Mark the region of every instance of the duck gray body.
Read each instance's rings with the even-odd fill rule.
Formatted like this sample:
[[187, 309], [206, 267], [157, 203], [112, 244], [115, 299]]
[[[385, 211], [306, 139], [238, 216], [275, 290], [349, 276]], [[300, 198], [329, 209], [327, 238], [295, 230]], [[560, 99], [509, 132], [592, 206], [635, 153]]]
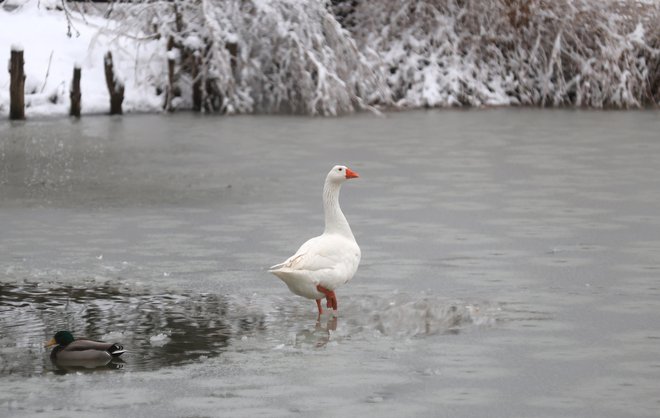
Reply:
[[114, 357], [122, 355], [125, 351], [121, 345], [117, 343], [110, 343], [91, 340], [83, 338], [78, 339], [74, 339], [71, 333], [67, 331], [59, 331], [49, 343], [49, 346], [55, 345], [50, 355], [51, 360], [59, 362], [91, 362], [98, 363], [110, 361]]

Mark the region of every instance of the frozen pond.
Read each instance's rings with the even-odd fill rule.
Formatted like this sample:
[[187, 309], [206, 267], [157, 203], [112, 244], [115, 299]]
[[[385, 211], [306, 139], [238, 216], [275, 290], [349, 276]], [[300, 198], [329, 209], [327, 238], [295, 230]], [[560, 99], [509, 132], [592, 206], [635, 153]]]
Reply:
[[[79, 121], [47, 120], [0, 124], [0, 416], [141, 417], [271, 416], [622, 417], [657, 417], [660, 410], [660, 118], [657, 111], [621, 112], [497, 109], [476, 111], [430, 111], [324, 119], [289, 117], [201, 117], [189, 114], [83, 118]], [[326, 172], [337, 162], [358, 170], [361, 178], [343, 186], [341, 204], [362, 249], [363, 261], [354, 280], [338, 290], [340, 317], [316, 317], [316, 304], [291, 294], [266, 268], [288, 257], [305, 239], [322, 232], [321, 189]], [[122, 342], [128, 351], [120, 361], [98, 369], [70, 369], [51, 364], [44, 342], [62, 328], [77, 335]]]

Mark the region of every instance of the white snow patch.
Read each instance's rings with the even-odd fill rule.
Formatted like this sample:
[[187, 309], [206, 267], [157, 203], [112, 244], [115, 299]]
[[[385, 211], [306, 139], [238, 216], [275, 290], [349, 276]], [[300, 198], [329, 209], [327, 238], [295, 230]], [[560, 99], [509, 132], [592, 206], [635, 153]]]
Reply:
[[189, 49], [195, 50], [199, 50], [203, 48], [203, 43], [201, 39], [197, 36], [195, 35], [191, 35], [187, 37], [186, 37], [183, 43], [183, 46]]
[[172, 60], [175, 61], [179, 59], [180, 54], [178, 49], [173, 49], [167, 52], [167, 56], [168, 60]]
[[629, 34], [629, 37], [631, 41], [643, 44], [644, 42], [644, 38], [645, 32], [644, 27], [641, 22], [636, 25], [636, 26], [635, 30]]

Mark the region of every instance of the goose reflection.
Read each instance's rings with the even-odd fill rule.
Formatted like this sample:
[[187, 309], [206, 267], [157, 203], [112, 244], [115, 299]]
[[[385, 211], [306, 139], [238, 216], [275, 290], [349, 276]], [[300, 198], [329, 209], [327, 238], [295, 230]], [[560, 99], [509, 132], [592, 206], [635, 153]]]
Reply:
[[330, 340], [331, 335], [331, 331], [336, 331], [338, 324], [338, 318], [334, 315], [330, 315], [326, 322], [325, 327], [322, 326], [320, 315], [316, 322], [315, 328], [317, 332], [323, 334], [316, 343], [316, 347], [322, 347], [326, 345]]
[[324, 321], [322, 316], [318, 316], [316, 321], [313, 323], [307, 323], [307, 325], [302, 325], [298, 323], [295, 326], [296, 330], [291, 330], [289, 343], [296, 347], [302, 348], [307, 347], [316, 347], [318, 348], [326, 346], [331, 340], [332, 334], [338, 328], [338, 317], [331, 315]]

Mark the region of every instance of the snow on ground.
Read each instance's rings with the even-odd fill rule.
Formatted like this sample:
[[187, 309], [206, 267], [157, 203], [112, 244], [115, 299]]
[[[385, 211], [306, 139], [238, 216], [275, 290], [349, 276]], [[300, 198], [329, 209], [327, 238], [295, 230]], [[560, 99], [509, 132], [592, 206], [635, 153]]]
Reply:
[[[81, 87], [82, 95], [82, 114], [109, 112], [109, 96], [105, 81], [103, 57], [107, 51], [112, 51], [117, 74], [126, 84], [124, 111], [156, 111], [162, 109], [163, 98], [157, 95], [153, 84], [143, 81], [161, 77], [161, 69], [166, 68], [162, 61], [164, 54], [157, 53], [158, 41], [138, 42], [124, 37], [117, 37], [108, 26], [109, 21], [99, 16], [85, 15], [84, 21], [77, 12], [72, 14], [71, 36], [67, 36], [68, 26], [66, 15], [63, 11], [55, 9], [55, 5], [62, 4], [53, 0], [14, 0], [5, 2], [0, 11], [0, 62], [8, 62], [12, 45], [21, 45], [24, 51], [24, 61], [26, 101], [26, 117], [50, 115], [68, 115], [70, 101], [69, 94], [74, 65], [79, 64], [82, 69]], [[8, 71], [0, 71], [0, 113], [8, 114], [10, 75]], [[13, 6], [20, 6], [12, 10]]]

